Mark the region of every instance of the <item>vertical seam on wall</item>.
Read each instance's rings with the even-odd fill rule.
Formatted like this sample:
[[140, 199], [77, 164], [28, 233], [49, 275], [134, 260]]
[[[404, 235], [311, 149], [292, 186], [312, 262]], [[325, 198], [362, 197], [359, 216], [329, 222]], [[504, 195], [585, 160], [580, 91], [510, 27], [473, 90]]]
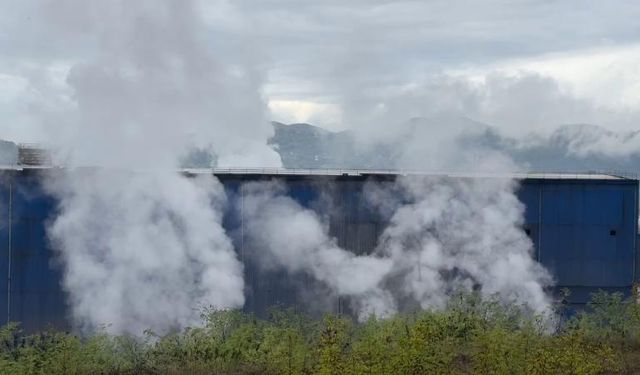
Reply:
[[241, 204], [241, 211], [240, 215], [241, 219], [241, 259], [244, 265], [245, 260], [244, 243], [244, 214], [245, 216], [244, 209], [244, 190], [242, 186], [240, 186]]
[[633, 221], [633, 228], [634, 228], [632, 233], [634, 234], [633, 239], [633, 248], [635, 255], [635, 260], [633, 263], [633, 275], [632, 279], [633, 279], [632, 283], [637, 283], [637, 271], [638, 263], [640, 259], [638, 249], [637, 239], [638, 237], [638, 219], [639, 221], [638, 212], [638, 206], [639, 202], [638, 201], [639, 187], [637, 182], [634, 187], [634, 203], [633, 214], [634, 212]]
[[13, 175], [9, 180], [9, 194], [8, 227], [8, 259], [7, 282], [7, 323], [11, 322], [10, 321], [11, 299], [11, 286], [12, 250], [12, 233], [13, 217], [12, 202], [13, 194], [12, 190], [13, 186]]
[[543, 226], [542, 219], [542, 209], [543, 205], [542, 204], [544, 183], [540, 185], [539, 196], [539, 207], [538, 228], [538, 242], [537, 257], [537, 261], [540, 262], [541, 260], [542, 237], [542, 230]]

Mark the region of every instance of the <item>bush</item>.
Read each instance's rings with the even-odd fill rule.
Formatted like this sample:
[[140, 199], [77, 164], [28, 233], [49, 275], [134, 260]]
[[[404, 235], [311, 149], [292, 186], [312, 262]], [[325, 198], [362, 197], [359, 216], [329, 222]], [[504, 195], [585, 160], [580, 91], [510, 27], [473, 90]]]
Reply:
[[444, 311], [424, 311], [382, 319], [372, 318], [360, 324], [347, 317], [330, 315], [317, 319], [280, 308], [271, 311], [269, 319], [261, 319], [236, 311], [208, 311], [204, 313], [202, 326], [160, 335], [149, 331], [144, 337], [114, 336], [99, 332], [87, 337], [49, 330], [26, 336], [15, 322], [0, 328], [0, 374], [333, 374], [640, 374], [640, 306], [618, 294], [608, 294], [601, 292], [594, 295], [586, 310], [557, 326], [555, 332], [549, 329], [549, 320], [531, 313], [520, 306], [501, 303], [494, 299], [482, 299], [476, 294], [461, 294], [453, 297]]

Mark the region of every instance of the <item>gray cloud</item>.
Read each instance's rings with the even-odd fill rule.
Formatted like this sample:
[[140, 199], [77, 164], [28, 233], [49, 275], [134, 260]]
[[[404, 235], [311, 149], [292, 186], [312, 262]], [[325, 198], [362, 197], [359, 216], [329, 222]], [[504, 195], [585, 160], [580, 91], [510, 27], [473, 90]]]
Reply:
[[[359, 82], [358, 88], [381, 90], [426, 79], [435, 73], [454, 68], [475, 67], [515, 58], [526, 58], [550, 53], [619, 45], [636, 42], [640, 33], [636, 20], [640, 5], [634, 1], [601, 2], [597, 1], [519, 1], [506, 3], [502, 1], [467, 2], [459, 1], [291, 1], [218, 1], [202, 3], [197, 9], [205, 18], [206, 33], [201, 35], [209, 47], [232, 61], [244, 60], [249, 56], [258, 61], [268, 76], [266, 89], [271, 98], [310, 99], [332, 102], [342, 94], [341, 81]], [[27, 65], [47, 65], [60, 60], [80, 60], [97, 52], [95, 31], [97, 20], [126, 18], [128, 13], [109, 12], [105, 4], [96, 4], [79, 10], [72, 1], [29, 1], [3, 0], [8, 11], [0, 15], [0, 41], [3, 51], [0, 61], [0, 71], [24, 76]], [[150, 14], [160, 14], [160, 7], [148, 2], [144, 11]], [[160, 32], [157, 36], [166, 43], [182, 43], [177, 39]], [[179, 11], [171, 15], [174, 22], [180, 22]], [[52, 17], [56, 22], [43, 22], [43, 17]]]
[[522, 1], [506, 3], [499, 1], [472, 2], [430, 1], [320, 2], [276, 1], [259, 2], [245, 1], [239, 5], [260, 31], [258, 38], [274, 55], [276, 77], [294, 81], [313, 81], [322, 86], [345, 76], [338, 74], [342, 69], [346, 75], [355, 74], [379, 83], [411, 81], [426, 73], [438, 72], [445, 68], [486, 64], [506, 59], [540, 55], [547, 53], [635, 42], [639, 33], [634, 16], [640, 9], [637, 3], [629, 1], [612, 3], [567, 1]]
[[[640, 6], [636, 1], [597, 2], [567, 1], [470, 2], [420, 1], [212, 1], [164, 8], [152, 2], [117, 7], [104, 4], [78, 7], [75, 1], [6, 1], [8, 11], [0, 15], [0, 42], [5, 52], [0, 58], [0, 72], [6, 75], [4, 90], [0, 88], [0, 110], [8, 123], [0, 137], [20, 138], [42, 133], [33, 117], [43, 108], [59, 110], [73, 104], [80, 90], [111, 92], [122, 108], [138, 106], [134, 99], [142, 92], [109, 91], [114, 78], [125, 73], [114, 68], [101, 69], [102, 80], [83, 80], [92, 68], [75, 63], [100, 58], [102, 67], [141, 64], [156, 67], [138, 78], [138, 89], [162, 71], [175, 56], [184, 56], [184, 82], [166, 82], [147, 91], [155, 96], [157, 123], [214, 121], [206, 138], [230, 137], [224, 124], [238, 120], [241, 124], [264, 121], [267, 115], [264, 98], [323, 102], [339, 108], [342, 115], [334, 126], [353, 129], [363, 143], [383, 139], [407, 139], [406, 120], [415, 117], [431, 118], [453, 113], [492, 125], [513, 136], [523, 137], [532, 132], [550, 133], [557, 125], [572, 123], [594, 123], [611, 130], [634, 130], [640, 118], [637, 108], [607, 109], [584, 98], [579, 98], [553, 78], [534, 73], [505, 74], [501, 72], [488, 73], [482, 84], [465, 76], [452, 76], [450, 71], [481, 68], [513, 59], [525, 59], [551, 53], [625, 45], [636, 41], [640, 30], [635, 22]], [[243, 125], [236, 129], [238, 141], [215, 145], [235, 155], [235, 160], [221, 158], [222, 163], [252, 164], [243, 150], [254, 148], [271, 133], [269, 128]], [[162, 98], [181, 84], [191, 88], [177, 96], [184, 99], [169, 106], [162, 104]], [[451, 131], [440, 119], [427, 128], [431, 134]], [[126, 45], [113, 43], [128, 29], [136, 28]], [[57, 123], [53, 135], [86, 137], [77, 131], [59, 132]], [[171, 134], [166, 136], [165, 148], [174, 140], [200, 142]], [[164, 17], [176, 28], [162, 28], [153, 22]], [[184, 16], [186, 11], [200, 15], [197, 25]], [[222, 83], [207, 73], [215, 71], [228, 78]], [[615, 82], [627, 82], [625, 73], [615, 73]], [[215, 119], [195, 108], [210, 107]], [[135, 51], [130, 62], [117, 57]], [[615, 145], [614, 141], [598, 146], [599, 151]], [[206, 55], [225, 56], [221, 62]], [[312, 114], [309, 119], [327, 117]], [[230, 112], [236, 119], [224, 118]], [[145, 17], [131, 18], [140, 12]], [[174, 33], [177, 28], [188, 33]], [[67, 68], [74, 66], [67, 78]]]
[[636, 129], [640, 120], [640, 109], [616, 110], [599, 107], [589, 100], [577, 97], [567, 92], [554, 79], [535, 73], [522, 72], [515, 75], [496, 73], [489, 74], [481, 81], [472, 81], [467, 78], [448, 75], [436, 75], [416, 83], [377, 90], [359, 82], [342, 81], [343, 86], [341, 100], [344, 121], [350, 125], [352, 132], [365, 150], [373, 150], [381, 145], [393, 145], [399, 154], [398, 167], [432, 170], [480, 170], [495, 168], [510, 170], [527, 168], [514, 164], [487, 145], [461, 142], [474, 134], [478, 135], [488, 130], [513, 138], [520, 147], [548, 142], [561, 124], [597, 124], [601, 127], [572, 127], [574, 141], [568, 144], [567, 154], [583, 157], [592, 154], [617, 157], [638, 153], [636, 134], [626, 129]]

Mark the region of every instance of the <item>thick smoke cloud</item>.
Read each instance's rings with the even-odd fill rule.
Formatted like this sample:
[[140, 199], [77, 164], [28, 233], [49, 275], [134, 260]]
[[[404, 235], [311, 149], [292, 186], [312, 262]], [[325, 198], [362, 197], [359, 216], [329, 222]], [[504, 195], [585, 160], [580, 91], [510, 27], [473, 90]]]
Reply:
[[345, 297], [361, 320], [373, 315], [385, 317], [397, 311], [414, 308], [433, 309], [444, 308], [450, 296], [461, 291], [478, 290], [484, 297], [496, 297], [506, 303], [515, 303], [535, 313], [548, 314], [551, 310], [551, 300], [544, 289], [554, 282], [548, 272], [534, 260], [533, 245], [523, 230], [524, 205], [513, 195], [518, 183], [506, 177], [445, 177], [413, 175], [401, 178], [397, 183], [370, 182], [363, 193], [372, 206], [378, 208], [383, 217], [389, 217], [389, 223], [380, 237], [378, 246], [361, 255], [356, 255], [338, 246], [336, 239], [330, 236], [327, 223], [314, 211], [302, 207], [286, 195], [283, 187], [276, 184], [255, 183], [245, 186], [243, 194], [243, 211], [246, 222], [245, 231], [262, 267], [266, 269], [284, 269], [292, 274], [301, 273], [310, 275], [329, 288], [334, 296]]
[[202, 22], [197, 4], [191, 1], [112, 1], [101, 4], [70, 0], [59, 3], [45, 2], [40, 9], [52, 32], [89, 49], [84, 60], [71, 62], [66, 79], [70, 103], [60, 108], [39, 108], [39, 116], [49, 140], [59, 151], [63, 162], [69, 166], [94, 166], [98, 168], [67, 169], [49, 183], [49, 190], [60, 199], [59, 212], [49, 226], [49, 236], [58, 250], [64, 274], [63, 285], [70, 296], [71, 312], [78, 329], [92, 329], [105, 325], [111, 332], [140, 334], [144, 329], [163, 330], [196, 324], [202, 307], [237, 308], [244, 304], [242, 267], [221, 224], [221, 214], [226, 198], [219, 182], [209, 175], [191, 179], [174, 172], [180, 158], [193, 146], [216, 151], [218, 165], [247, 166], [280, 166], [279, 156], [265, 144], [272, 131], [264, 116], [265, 106], [260, 94], [261, 75], [248, 58], [216, 59], [203, 37], [208, 33]]
[[[398, 289], [395, 296], [418, 303], [421, 308], [439, 308], [444, 307], [450, 295], [459, 291], [477, 289], [485, 296], [497, 296], [503, 301], [524, 305], [539, 313], [550, 312], [550, 300], [543, 289], [553, 282], [547, 271], [533, 259], [533, 245], [522, 229], [524, 208], [513, 193], [515, 182], [509, 179], [492, 177], [478, 178], [453, 178], [413, 176], [400, 179], [400, 189], [411, 203], [398, 205], [381, 237], [376, 253], [394, 260], [393, 273]], [[386, 197], [399, 191], [380, 191], [380, 187], [371, 184], [367, 195], [375, 205], [386, 205], [389, 201]]]
[[[442, 308], [450, 295], [460, 289], [479, 289], [484, 296], [496, 295], [504, 301], [515, 301], [539, 313], [549, 313], [551, 304], [544, 288], [552, 284], [551, 276], [534, 260], [532, 243], [522, 229], [524, 209], [515, 194], [518, 184], [507, 176], [522, 168], [507, 155], [489, 145], [465, 141], [487, 130], [487, 125], [470, 119], [464, 114], [473, 114], [518, 121], [512, 114], [516, 113], [534, 124], [541, 120], [540, 116], [526, 116], [532, 109], [510, 105], [507, 99], [519, 94], [534, 97], [539, 91], [557, 91], [552, 82], [542, 77], [532, 76], [511, 80], [497, 76], [480, 83], [444, 76], [419, 85], [399, 88], [382, 94], [363, 89], [358, 81], [342, 92], [348, 118], [358, 124], [353, 132], [363, 145], [393, 144], [397, 148], [396, 168], [472, 176], [465, 178], [411, 177], [401, 178], [392, 190], [409, 200], [393, 206], [385, 187], [371, 187], [366, 195], [390, 217], [390, 225], [384, 230], [374, 254], [394, 260], [394, 265], [388, 277], [394, 296], [400, 300], [399, 304], [415, 302], [422, 308]], [[532, 89], [529, 93], [523, 87]]]
[[[215, 151], [219, 166], [280, 166], [279, 156], [265, 144], [273, 132], [264, 116], [267, 108], [261, 96], [264, 74], [238, 39], [231, 49], [215, 50], [195, 2], [182, 0], [89, 2], [77, 0], [46, 2], [38, 8], [47, 26], [47, 38], [63, 53], [60, 39], [79, 47], [83, 58], [65, 62], [62, 104], [35, 108], [48, 140], [59, 149], [66, 164], [101, 166], [99, 170], [72, 170], [51, 182], [50, 191], [61, 199], [59, 214], [50, 224], [50, 237], [59, 250], [65, 274], [64, 285], [71, 297], [72, 313], [79, 327], [91, 329], [107, 323], [112, 331], [138, 333], [143, 329], [181, 328], [196, 322], [198, 306], [211, 305], [217, 308], [241, 307], [243, 300], [242, 268], [220, 223], [224, 194], [217, 182], [209, 178], [189, 179], [169, 172], [192, 146]], [[372, 254], [356, 256], [336, 245], [321, 217], [285, 197], [281, 187], [261, 184], [245, 187], [246, 230], [254, 243], [261, 244], [265, 265], [309, 274], [338, 296], [347, 296], [360, 316], [388, 316], [407, 298], [426, 308], [441, 307], [452, 289], [480, 287], [482, 292], [521, 302], [540, 312], [549, 306], [542, 289], [550, 282], [548, 275], [530, 258], [531, 243], [521, 231], [522, 209], [514, 194], [515, 184], [498, 180], [467, 182], [446, 180], [401, 181], [399, 187], [412, 201], [391, 207], [391, 222]], [[399, 145], [398, 167], [430, 171], [505, 172], [518, 168], [510, 159], [483, 146], [463, 147], [459, 140], [467, 132], [476, 130], [460, 115], [466, 113], [503, 113], [490, 104], [514, 97], [507, 89], [487, 97], [470, 82], [444, 78], [421, 85], [388, 85], [382, 90], [368, 90], [380, 76], [377, 69], [360, 69], [358, 62], [373, 62], [383, 51], [354, 50], [344, 47], [350, 61], [339, 69], [323, 60], [345, 116], [363, 144], [382, 142]], [[361, 46], [374, 45], [372, 35]], [[34, 78], [31, 85], [47, 88]], [[44, 102], [58, 103], [56, 98]]]
[[259, 249], [255, 255], [260, 257], [264, 268], [283, 268], [291, 273], [306, 273], [327, 286], [335, 296], [349, 297], [354, 311], [363, 319], [373, 314], [384, 318], [397, 311], [391, 292], [382, 289], [382, 282], [391, 270], [391, 259], [373, 256], [358, 256], [338, 246], [335, 239], [328, 234], [328, 229], [319, 216], [313, 211], [302, 207], [292, 199], [286, 196], [283, 186], [273, 183], [255, 183], [245, 185], [243, 195], [244, 199], [243, 212], [248, 223], [246, 233], [253, 245]]
[[230, 241], [226, 236], [221, 224], [221, 214], [225, 198], [221, 184], [209, 175], [203, 175], [191, 180], [174, 176], [172, 171], [156, 173], [142, 173], [105, 170], [78, 170], [69, 172], [53, 182], [54, 192], [61, 198], [60, 213], [48, 230], [60, 252], [60, 258], [65, 268], [64, 285], [69, 293], [73, 314], [80, 329], [90, 330], [104, 326], [110, 331], [140, 333], [147, 329], [161, 330], [197, 325], [203, 307], [224, 308], [242, 306], [244, 302], [242, 266], [237, 260]]
[[[580, 112], [587, 107], [563, 94], [552, 80], [534, 74], [515, 78], [493, 76], [480, 83], [443, 75], [418, 84], [377, 91], [370, 77], [371, 73], [365, 65], [364, 70], [335, 83], [341, 98], [345, 119], [362, 148], [393, 147], [396, 168], [427, 173], [453, 173], [457, 178], [415, 177], [400, 178], [393, 187], [372, 184], [364, 194], [390, 218], [389, 226], [381, 234], [379, 246], [369, 249], [369, 254], [351, 258], [359, 262], [384, 262], [386, 268], [369, 272], [379, 295], [392, 297], [381, 300], [387, 312], [414, 306], [425, 308], [443, 308], [452, 294], [460, 290], [478, 289], [484, 296], [496, 296], [505, 302], [516, 302], [537, 313], [550, 313], [551, 302], [544, 289], [552, 284], [552, 279], [546, 270], [534, 260], [533, 245], [522, 229], [524, 209], [515, 194], [518, 184], [507, 176], [522, 168], [507, 155], [488, 144], [467, 142], [487, 130], [489, 126], [466, 117], [468, 113], [509, 123], [526, 120], [529, 127], [545, 123], [546, 119]], [[357, 275], [367, 270], [356, 267], [349, 258], [342, 261], [344, 269], [325, 261], [319, 254], [345, 254], [328, 235], [321, 217], [312, 214], [280, 195], [260, 193], [258, 203], [247, 221], [253, 236], [275, 263], [291, 272], [307, 271], [332, 288], [336, 295], [345, 295], [340, 270], [348, 270], [352, 277], [343, 281], [359, 285]], [[356, 308], [361, 318], [382, 311]], [[365, 298], [371, 287], [359, 291], [358, 298]], [[541, 106], [524, 105], [527, 99], [534, 99]], [[248, 194], [255, 205], [256, 196]], [[364, 58], [356, 61], [370, 61], [376, 59]], [[559, 101], [559, 106], [552, 106], [553, 101]]]
[[[223, 60], [215, 57], [205, 37], [207, 33], [195, 2], [170, 0], [129, 2], [115, 1], [97, 5], [81, 1], [69, 0], [61, 4], [51, 3], [44, 7], [55, 30], [60, 30], [60, 37], [68, 36], [72, 42], [82, 37], [99, 44], [99, 50], [91, 51], [86, 60], [72, 64], [66, 79], [73, 105], [65, 111], [46, 111], [51, 140], [71, 151], [71, 162], [86, 165], [105, 165], [147, 167], [175, 165], [177, 155], [187, 152], [188, 145], [212, 149], [218, 156], [218, 164], [222, 166], [280, 166], [280, 158], [265, 142], [273, 131], [265, 116], [266, 106], [260, 94], [262, 75], [249, 57], [237, 56]], [[114, 152], [113, 146], [118, 146], [118, 152]]]

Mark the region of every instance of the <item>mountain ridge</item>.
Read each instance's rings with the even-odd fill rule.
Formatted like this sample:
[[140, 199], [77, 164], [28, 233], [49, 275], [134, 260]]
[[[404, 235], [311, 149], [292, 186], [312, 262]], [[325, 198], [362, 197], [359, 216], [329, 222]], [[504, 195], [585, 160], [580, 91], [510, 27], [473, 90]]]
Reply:
[[[468, 118], [458, 117], [436, 120], [430, 119], [411, 119], [408, 125], [396, 140], [387, 142], [374, 142], [367, 146], [360, 144], [351, 130], [335, 132], [307, 123], [286, 124], [273, 121], [274, 134], [267, 143], [279, 153], [285, 168], [318, 169], [398, 169], [397, 163], [405, 138], [430, 131], [428, 126], [441, 125], [442, 121], [458, 122], [462, 129], [459, 141], [460, 147], [472, 146], [505, 154], [518, 165], [529, 171], [570, 172], [616, 171], [640, 172], [640, 131], [614, 132], [593, 124], [563, 124], [547, 136], [533, 134], [518, 139], [501, 134], [497, 128]], [[205, 150], [192, 150], [181, 163], [186, 167], [209, 167], [216, 164], [216, 156]], [[16, 143], [0, 139], [0, 164], [12, 165], [17, 163], [18, 147]]]

